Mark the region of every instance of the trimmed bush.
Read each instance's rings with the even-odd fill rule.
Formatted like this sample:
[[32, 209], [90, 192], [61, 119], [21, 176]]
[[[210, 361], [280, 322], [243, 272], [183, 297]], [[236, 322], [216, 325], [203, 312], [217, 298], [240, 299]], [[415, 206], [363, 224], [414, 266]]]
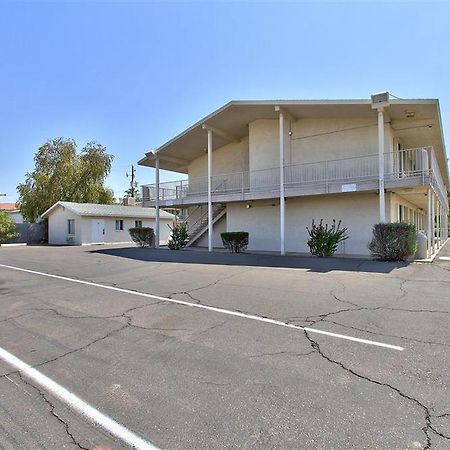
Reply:
[[311, 254], [320, 257], [328, 257], [333, 256], [337, 249], [339, 243], [348, 239], [347, 228], [341, 228], [341, 220], [336, 224], [336, 220], [333, 220], [331, 225], [323, 224], [323, 218], [317, 226], [313, 219], [311, 229], [306, 227], [309, 237], [307, 243]]
[[249, 240], [249, 232], [222, 232], [221, 235], [222, 242], [224, 247], [228, 249], [231, 252], [238, 253], [242, 252], [247, 248]]
[[153, 228], [147, 227], [135, 227], [128, 230], [131, 237], [134, 242], [140, 247], [155, 247], [155, 236]]
[[388, 261], [404, 261], [415, 253], [417, 245], [417, 232], [414, 224], [408, 223], [401, 222], [397, 223], [379, 223], [373, 226], [373, 237], [368, 246], [371, 253], [377, 260]]
[[172, 226], [168, 225], [171, 230], [171, 236], [167, 244], [169, 249], [174, 250], [179, 250], [185, 247], [189, 240], [189, 236], [186, 223], [180, 222], [182, 223], [176, 223]]

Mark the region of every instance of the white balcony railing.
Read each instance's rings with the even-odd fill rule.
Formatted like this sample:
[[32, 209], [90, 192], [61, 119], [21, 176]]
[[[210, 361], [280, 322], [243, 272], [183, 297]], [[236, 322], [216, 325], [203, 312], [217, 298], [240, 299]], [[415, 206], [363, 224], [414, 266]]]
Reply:
[[[303, 164], [286, 165], [284, 179], [286, 189], [308, 187], [316, 184], [327, 185], [331, 183], [345, 183], [378, 180], [378, 154]], [[446, 189], [438, 167], [433, 147], [420, 148], [402, 150], [385, 154], [385, 172], [384, 176], [386, 181], [415, 177], [422, 177], [422, 183], [425, 183], [425, 177], [430, 177], [431, 181], [443, 204], [447, 204]], [[212, 176], [212, 189], [214, 195], [223, 194], [253, 194], [279, 191], [280, 173], [279, 168], [272, 168], [263, 170], [240, 172]], [[170, 182], [160, 183], [160, 200], [181, 204], [196, 200], [207, 195], [208, 183], [207, 176]], [[156, 198], [156, 188], [154, 184], [142, 186], [144, 202], [154, 202]]]

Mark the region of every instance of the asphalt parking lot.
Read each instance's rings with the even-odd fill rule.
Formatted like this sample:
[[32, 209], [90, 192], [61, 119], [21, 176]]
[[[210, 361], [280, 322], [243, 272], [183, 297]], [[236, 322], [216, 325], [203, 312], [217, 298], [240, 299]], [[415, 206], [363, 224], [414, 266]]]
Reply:
[[[29, 247], [0, 249], [0, 348], [6, 356], [0, 359], [0, 448], [129, 448], [119, 432], [114, 436], [78, 412], [55, 391], [41, 387], [25, 370], [19, 372], [12, 357], [17, 358], [119, 424], [127, 431], [158, 448], [370, 448], [391, 449], [450, 448], [450, 260], [438, 259], [432, 264], [389, 264], [363, 260], [321, 259], [259, 255], [235, 255], [190, 251], [176, 252], [105, 246], [83, 247]], [[450, 256], [448, 243], [440, 256]]]

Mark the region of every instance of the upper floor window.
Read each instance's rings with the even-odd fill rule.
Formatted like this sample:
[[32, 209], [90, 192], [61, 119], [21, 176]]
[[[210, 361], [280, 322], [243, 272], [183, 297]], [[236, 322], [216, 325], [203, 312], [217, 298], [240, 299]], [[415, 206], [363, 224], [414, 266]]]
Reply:
[[118, 231], [123, 231], [124, 227], [123, 228], [124, 224], [123, 226], [123, 220], [116, 220], [115, 223], [115, 230]]
[[138, 228], [142, 228], [142, 220], [135, 220], [135, 227]]
[[67, 223], [68, 225], [68, 234], [70, 235], [74, 235], [75, 233], [75, 219], [68, 219]]

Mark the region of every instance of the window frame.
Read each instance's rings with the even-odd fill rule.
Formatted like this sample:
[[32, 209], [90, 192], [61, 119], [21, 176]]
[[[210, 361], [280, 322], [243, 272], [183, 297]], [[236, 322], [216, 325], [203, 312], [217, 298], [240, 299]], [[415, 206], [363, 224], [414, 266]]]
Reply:
[[135, 228], [141, 228], [143, 227], [142, 220], [135, 220]]
[[67, 232], [69, 236], [73, 236], [76, 234], [75, 227], [75, 219], [67, 219]]
[[124, 229], [124, 223], [123, 219], [116, 219], [115, 222], [115, 231], [123, 231]]

